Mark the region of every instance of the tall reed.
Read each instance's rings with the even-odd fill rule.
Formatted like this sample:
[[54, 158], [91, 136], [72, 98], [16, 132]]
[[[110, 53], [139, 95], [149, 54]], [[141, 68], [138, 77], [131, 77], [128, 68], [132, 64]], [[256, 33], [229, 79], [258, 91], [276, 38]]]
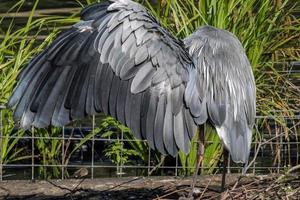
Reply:
[[[294, 110], [300, 110], [300, 89], [293, 84], [288, 77], [279, 72], [292, 68], [286, 63], [292, 60], [300, 60], [300, 20], [292, 15], [300, 8], [300, 4], [286, 0], [267, 0], [263, 1], [255, 0], [228, 0], [224, 1], [212, 0], [159, 0], [155, 1], [147, 0], [140, 0], [141, 3], [147, 6], [156, 17], [160, 19], [161, 24], [170, 30], [177, 37], [184, 38], [203, 25], [210, 25], [233, 32], [239, 38], [243, 45], [249, 58], [253, 70], [255, 75], [257, 90], [257, 115], [273, 116], [278, 123], [287, 128], [285, 117], [291, 117], [295, 114]], [[216, 135], [216, 132], [207, 132], [206, 138], [215, 141], [211, 144], [207, 144], [204, 165], [208, 170], [215, 166], [219, 159], [222, 149], [217, 144], [219, 139], [210, 134]], [[194, 144], [190, 154], [186, 156], [180, 155], [182, 165], [188, 164], [190, 167], [195, 166], [196, 147]]]

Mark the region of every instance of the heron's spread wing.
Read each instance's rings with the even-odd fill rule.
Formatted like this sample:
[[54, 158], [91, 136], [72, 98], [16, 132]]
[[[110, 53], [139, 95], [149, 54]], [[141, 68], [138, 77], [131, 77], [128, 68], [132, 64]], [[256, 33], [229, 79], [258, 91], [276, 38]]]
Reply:
[[[255, 86], [254, 79], [250, 64], [242, 46], [237, 38], [232, 33], [209, 26], [204, 26], [184, 40], [186, 45], [198, 71], [198, 81], [199, 95], [202, 100], [203, 107], [207, 107], [209, 118], [216, 127], [219, 135], [222, 140], [231, 153], [233, 160], [237, 162], [246, 162], [248, 158], [252, 133], [252, 128], [254, 123], [255, 113]], [[190, 83], [189, 81], [188, 88]]]
[[157, 149], [162, 153], [176, 154], [179, 148], [187, 154], [190, 146], [190, 140], [195, 132], [195, 124], [188, 108], [184, 104], [184, 93], [191, 74], [195, 71], [192, 61], [182, 45], [182, 41], [176, 39], [160, 26], [158, 22], [142, 7], [138, 4], [128, 0], [115, 0], [93, 5], [83, 10], [82, 15], [82, 20], [66, 31], [58, 36], [56, 40], [45, 50], [30, 62], [20, 75], [17, 85], [8, 105], [15, 106], [14, 118], [19, 121], [22, 127], [33, 125], [37, 127], [45, 127], [51, 123], [57, 126], [62, 126], [75, 119], [101, 112], [111, 115], [130, 127], [137, 138], [144, 138], [148, 140], [150, 146]]

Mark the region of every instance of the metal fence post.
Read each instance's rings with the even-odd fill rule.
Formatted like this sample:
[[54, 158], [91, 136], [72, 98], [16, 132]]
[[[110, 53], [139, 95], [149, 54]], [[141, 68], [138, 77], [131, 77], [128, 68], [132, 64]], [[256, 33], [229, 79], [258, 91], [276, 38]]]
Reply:
[[62, 128], [62, 159], [61, 174], [62, 172], [61, 177], [62, 181], [64, 178], [64, 172], [65, 158], [65, 134], [64, 125]]
[[148, 148], [148, 165], [147, 172], [148, 170], [147, 174], [149, 178], [150, 169], [151, 165], [151, 150], [149, 145]]
[[[280, 160], [279, 158], [277, 173], [279, 174], [280, 173], [280, 169], [282, 161], [284, 157], [283, 156], [283, 144], [282, 146], [283, 142], [283, 137], [284, 136], [280, 135], [280, 141], [278, 147], [279, 145], [279, 156]], [[282, 127], [283, 126], [278, 126], [280, 127], [279, 131], [280, 129], [279, 134], [280, 134], [284, 131]]]
[[2, 122], [3, 124], [2, 120], [3, 120], [2, 116], [3, 112], [2, 114], [2, 109], [5, 109], [5, 106], [0, 105], [0, 181], [4, 180], [3, 179], [3, 164], [2, 159], [3, 161], [2, 154], [2, 147], [3, 131], [3, 126]]
[[91, 169], [91, 179], [94, 179], [94, 152], [95, 136], [95, 115], [93, 115], [92, 118], [92, 133], [93, 133], [92, 137], [93, 135], [92, 140], [92, 158], [91, 163], [92, 161], [91, 166], [92, 164]]
[[32, 181], [35, 179], [34, 174], [34, 129], [33, 125], [31, 129], [32, 135], [32, 162], [31, 164], [32, 168], [31, 166], [32, 170], [31, 168], [32, 174], [32, 178], [31, 176]]
[[121, 151], [120, 155], [121, 159], [119, 171], [120, 175], [121, 178], [123, 174], [123, 151], [124, 143], [124, 139], [123, 128], [121, 131]]
[[178, 153], [175, 158], [176, 160], [175, 171], [175, 175], [177, 178], [178, 174]]

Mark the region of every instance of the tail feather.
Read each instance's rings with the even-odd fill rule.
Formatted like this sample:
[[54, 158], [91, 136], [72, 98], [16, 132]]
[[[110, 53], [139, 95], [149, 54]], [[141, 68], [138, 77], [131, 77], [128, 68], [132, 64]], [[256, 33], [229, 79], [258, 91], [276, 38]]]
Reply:
[[243, 121], [236, 121], [238, 122], [233, 122], [230, 124], [224, 124], [220, 127], [216, 127], [217, 131], [218, 134], [226, 148], [230, 153], [232, 160], [237, 163], [247, 163], [249, 157], [251, 144], [252, 132], [252, 128], [248, 127], [247, 123]]

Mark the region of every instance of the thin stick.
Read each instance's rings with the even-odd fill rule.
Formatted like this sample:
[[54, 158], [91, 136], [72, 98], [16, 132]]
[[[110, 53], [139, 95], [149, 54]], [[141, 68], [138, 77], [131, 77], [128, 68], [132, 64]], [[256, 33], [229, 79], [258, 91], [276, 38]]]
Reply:
[[161, 155], [160, 162], [149, 171], [148, 176], [151, 176], [154, 171], [161, 167], [165, 160], [166, 156], [165, 155]]
[[285, 134], [285, 132], [281, 132], [283, 133], [277, 135], [266, 141], [262, 142], [261, 143], [262, 139], [260, 135], [261, 134], [258, 134], [260, 139], [259, 138], [260, 143], [259, 141], [258, 146], [253, 159], [252, 160], [247, 166], [244, 171], [245, 171], [246, 174], [247, 171], [254, 163], [255, 162], [261, 147], [262, 146], [269, 143], [271, 141]]
[[[229, 194], [231, 196], [229, 189], [227, 189], [224, 195], [223, 194], [221, 200], [225, 200], [228, 196]], [[242, 177], [240, 176], [233, 187], [232, 186], [231, 190], [235, 190], [235, 189], [240, 181]]]
[[145, 177], [137, 177], [139, 178], [135, 178], [131, 180], [127, 181], [126, 181], [115, 186], [111, 188], [100, 191], [102, 192], [106, 192], [112, 190], [125, 184], [133, 182], [144, 178]]
[[178, 192], [183, 191], [185, 191], [187, 189], [185, 188], [177, 190], [176, 190], [167, 194], [166, 194], [162, 196], [160, 196], [154, 199], [155, 200], [159, 200], [166, 197]]
[[214, 178], [217, 172], [216, 170], [215, 175], [214, 173], [212, 179], [211, 177], [210, 179], [208, 183], [208, 185], [207, 183], [204, 189], [199, 198], [200, 199], [202, 199], [203, 196], [206, 191], [212, 180], [213, 177]]

